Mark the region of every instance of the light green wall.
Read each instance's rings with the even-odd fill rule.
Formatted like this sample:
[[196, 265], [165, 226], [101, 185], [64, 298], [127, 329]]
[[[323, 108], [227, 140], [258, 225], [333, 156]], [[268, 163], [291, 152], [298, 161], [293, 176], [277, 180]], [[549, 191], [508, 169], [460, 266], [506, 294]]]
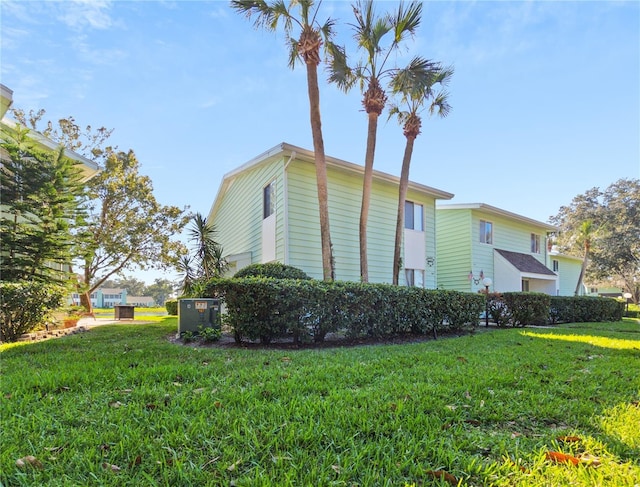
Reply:
[[559, 295], [564, 296], [574, 296], [576, 285], [578, 281], [581, 268], [581, 261], [558, 255], [550, 255], [550, 266], [553, 259], [558, 260], [559, 267], [558, 271], [559, 281]]
[[[225, 255], [241, 254], [251, 252], [251, 263], [261, 262], [262, 191], [265, 185], [276, 178], [277, 260], [302, 269], [313, 278], [322, 279], [322, 265], [315, 167], [313, 163], [297, 160], [290, 161], [287, 157], [270, 162], [261, 163], [236, 175], [223, 196], [212, 219]], [[362, 175], [331, 166], [328, 166], [329, 216], [337, 280], [360, 281], [359, 246], [359, 223], [362, 189]], [[390, 182], [374, 180], [369, 214], [368, 237], [369, 282], [391, 282], [394, 239], [397, 210], [397, 185]], [[424, 205], [426, 220], [425, 226], [426, 256], [435, 257], [435, 200], [415, 191], [409, 191], [407, 198]], [[426, 268], [424, 286], [434, 288], [436, 265]]]
[[459, 210], [437, 210], [436, 214], [437, 266], [437, 287], [443, 289], [449, 289], [463, 291], [470, 291], [471, 287], [468, 275], [472, 269], [471, 254], [471, 212]]
[[283, 172], [284, 162], [282, 158], [274, 161], [261, 164], [237, 175], [228, 188], [215, 214], [208, 215], [215, 226], [217, 241], [222, 245], [224, 256], [251, 252], [251, 263], [261, 262], [262, 249], [263, 188], [272, 181], [276, 180], [276, 237], [277, 245], [276, 252], [277, 260], [284, 261], [284, 241], [283, 237], [284, 223], [284, 187]]
[[[481, 282], [476, 284], [468, 279], [469, 270], [473, 272], [475, 279], [479, 279], [481, 270], [486, 277], [494, 278], [494, 249], [498, 249], [529, 254], [546, 266], [546, 229], [477, 209], [459, 208], [457, 209], [438, 209], [437, 214], [438, 266], [438, 286], [447, 289], [475, 292], [484, 288]], [[493, 223], [493, 244], [480, 243], [480, 223], [481, 219]], [[531, 232], [540, 235], [540, 254], [531, 254]]]

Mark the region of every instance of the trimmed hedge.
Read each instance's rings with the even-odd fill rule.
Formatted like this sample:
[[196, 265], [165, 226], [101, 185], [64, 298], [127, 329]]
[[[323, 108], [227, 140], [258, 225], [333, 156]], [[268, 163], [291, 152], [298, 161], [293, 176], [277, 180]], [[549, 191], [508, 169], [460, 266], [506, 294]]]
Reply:
[[550, 299], [550, 305], [549, 320], [552, 324], [563, 322], [589, 322], [620, 321], [624, 313], [625, 307], [624, 303], [608, 298], [584, 296], [573, 297], [553, 296]]
[[22, 334], [29, 332], [45, 322], [52, 311], [62, 306], [67, 292], [63, 286], [46, 284], [38, 282], [0, 282], [0, 294], [2, 298], [0, 302], [0, 342], [12, 342], [18, 340]]
[[174, 316], [178, 314], [178, 301], [176, 300], [169, 300], [165, 301], [165, 307], [167, 311], [168, 315], [170, 315]]
[[236, 341], [258, 340], [265, 345], [278, 338], [291, 337], [295, 342], [308, 341], [322, 342], [329, 332], [341, 332], [351, 339], [369, 337], [380, 338], [406, 334], [424, 334], [439, 331], [454, 331], [476, 326], [485, 303], [484, 296], [453, 291], [441, 291], [402, 287], [383, 284], [369, 284], [350, 282], [331, 282], [302, 279], [273, 279], [262, 277], [234, 278], [228, 279], [214, 279], [209, 282], [206, 289], [206, 296], [220, 297], [226, 302], [227, 316], [226, 322], [233, 330]]
[[252, 264], [241, 269], [232, 277], [236, 278], [257, 277], [265, 277], [279, 279], [302, 279], [307, 280], [312, 279], [305, 272], [298, 268], [280, 263], [276, 262], [270, 263], [262, 263]]

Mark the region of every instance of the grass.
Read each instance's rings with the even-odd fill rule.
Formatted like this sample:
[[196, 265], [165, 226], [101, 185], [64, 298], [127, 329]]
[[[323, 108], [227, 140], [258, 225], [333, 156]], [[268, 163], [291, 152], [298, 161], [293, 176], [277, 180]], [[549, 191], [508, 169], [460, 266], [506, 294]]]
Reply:
[[[163, 318], [162, 322], [97, 327], [86, 333], [32, 344], [0, 346], [1, 393], [0, 480], [4, 486], [116, 485], [121, 486], [423, 486], [456, 484], [470, 486], [637, 486], [640, 475], [640, 322], [635, 320], [613, 323], [574, 324], [560, 327], [495, 330], [462, 337], [420, 343], [311, 350], [265, 350], [177, 345], [166, 339], [177, 330], [176, 318]], [[567, 453], [569, 462], [553, 461], [559, 457], [549, 452]]]

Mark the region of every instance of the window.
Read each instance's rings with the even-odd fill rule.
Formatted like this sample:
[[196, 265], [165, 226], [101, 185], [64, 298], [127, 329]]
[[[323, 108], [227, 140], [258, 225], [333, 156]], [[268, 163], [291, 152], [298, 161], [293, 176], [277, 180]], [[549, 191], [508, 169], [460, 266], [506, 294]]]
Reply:
[[423, 223], [423, 205], [415, 203], [409, 201], [405, 201], [405, 229], [410, 229], [418, 231], [423, 231], [424, 228]]
[[554, 259], [552, 262], [553, 270], [554, 272], [558, 272], [559, 270], [559, 261]]
[[263, 188], [263, 220], [275, 213], [275, 181], [273, 181]]
[[410, 287], [424, 287], [424, 271], [415, 269], [405, 269], [406, 285]]
[[528, 292], [530, 291], [530, 287], [529, 285], [530, 283], [528, 279], [524, 279], [520, 282], [522, 282], [522, 292]]
[[493, 238], [492, 223], [484, 220], [480, 220], [480, 243], [493, 244]]
[[531, 253], [540, 253], [540, 235], [534, 234], [532, 232], [531, 237]]

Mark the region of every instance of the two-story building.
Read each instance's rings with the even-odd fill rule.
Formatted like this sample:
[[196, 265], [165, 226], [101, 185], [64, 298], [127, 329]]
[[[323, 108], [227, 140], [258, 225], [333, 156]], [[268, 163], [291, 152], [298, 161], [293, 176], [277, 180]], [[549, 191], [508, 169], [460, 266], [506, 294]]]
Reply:
[[490, 290], [497, 292], [517, 291], [546, 293], [552, 295], [573, 295], [580, 270], [581, 260], [552, 251], [550, 235], [559, 230], [554, 226], [483, 203], [467, 204], [438, 204], [436, 213], [438, 276], [438, 288], [472, 292], [486, 289], [484, 278], [491, 279]]

